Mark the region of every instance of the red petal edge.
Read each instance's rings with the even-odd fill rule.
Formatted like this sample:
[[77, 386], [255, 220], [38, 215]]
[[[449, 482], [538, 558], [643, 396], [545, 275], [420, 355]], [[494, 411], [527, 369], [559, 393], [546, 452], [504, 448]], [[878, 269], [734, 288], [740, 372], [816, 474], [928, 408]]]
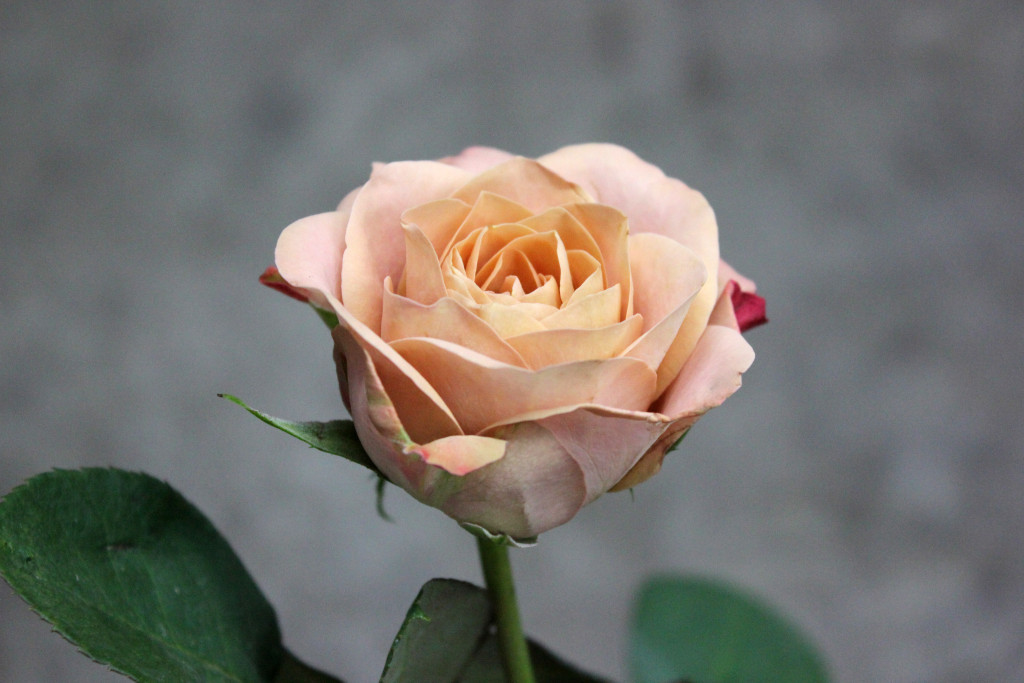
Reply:
[[733, 287], [731, 294], [731, 299], [739, 331], [743, 332], [768, 322], [766, 315], [766, 300], [756, 293], [742, 291], [738, 283], [732, 280]]
[[260, 283], [301, 302], [308, 303], [310, 299], [302, 291], [289, 284], [280, 274], [278, 270], [275, 266], [270, 266], [260, 275], [259, 280]]

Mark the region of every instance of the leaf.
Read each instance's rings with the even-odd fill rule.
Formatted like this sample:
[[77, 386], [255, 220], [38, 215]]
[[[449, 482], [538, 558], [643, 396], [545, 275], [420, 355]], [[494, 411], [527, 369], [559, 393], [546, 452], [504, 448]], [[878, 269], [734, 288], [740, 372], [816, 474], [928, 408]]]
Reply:
[[486, 635], [492, 618], [492, 609], [486, 591], [465, 582], [449, 579], [433, 579], [425, 584], [413, 602], [389, 652], [380, 683], [455, 683], [461, 671], [473, 655]]
[[629, 652], [631, 670], [635, 683], [664, 683], [668, 681], [689, 680], [698, 683], [823, 683], [828, 680], [825, 666], [812, 645], [798, 630], [770, 607], [758, 599], [723, 583], [706, 578], [665, 576], [649, 580], [638, 593], [631, 629]]
[[194, 506], [168, 485], [148, 475], [113, 469], [91, 468], [75, 471], [59, 470], [39, 475], [10, 492], [0, 505], [0, 574], [54, 629], [95, 660], [139, 681], [273, 681], [287, 655], [282, 646], [275, 613], [226, 541]]
[[367, 468], [379, 476], [384, 477], [367, 454], [357, 436], [353, 422], [349, 420], [336, 420], [324, 422], [297, 422], [274, 417], [248, 406], [244, 401], [230, 394], [217, 394], [242, 407], [262, 421], [302, 441], [312, 447], [330, 454], [340, 456]]
[[[487, 590], [468, 583], [450, 579], [433, 579], [424, 585], [410, 608], [391, 649], [380, 683], [491, 683], [505, 679], [496, 637], [491, 626], [493, 614]], [[609, 683], [582, 673], [562, 661], [537, 643], [529, 641], [530, 653], [538, 683]]]
[[[582, 672], [563, 661], [544, 647], [532, 640], [528, 640], [530, 655], [537, 683], [610, 683], [607, 680]], [[491, 683], [504, 680], [498, 642], [494, 635], [490, 635], [474, 656], [457, 683]]]

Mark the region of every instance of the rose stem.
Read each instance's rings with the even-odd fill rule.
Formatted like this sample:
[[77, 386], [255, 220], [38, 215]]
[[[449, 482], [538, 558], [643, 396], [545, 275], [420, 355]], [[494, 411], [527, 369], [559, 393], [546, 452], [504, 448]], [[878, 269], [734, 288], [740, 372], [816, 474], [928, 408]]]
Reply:
[[478, 537], [477, 541], [485, 581], [495, 613], [495, 620], [500, 650], [504, 667], [509, 683], [535, 683], [526, 640], [522, 629], [509, 558], [506, 545]]

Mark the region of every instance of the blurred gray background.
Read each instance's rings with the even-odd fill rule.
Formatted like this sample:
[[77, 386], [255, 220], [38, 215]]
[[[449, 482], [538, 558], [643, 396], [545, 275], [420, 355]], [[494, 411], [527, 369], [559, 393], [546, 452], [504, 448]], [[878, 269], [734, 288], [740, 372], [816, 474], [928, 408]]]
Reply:
[[[229, 391], [276, 415], [327, 420], [340, 415], [328, 334], [311, 311], [256, 284], [282, 228], [299, 217], [329, 209], [367, 176], [372, 161], [441, 157], [473, 144], [490, 144], [532, 157], [576, 141], [620, 142], [705, 193], [717, 211], [724, 253], [768, 298], [771, 324], [747, 334], [759, 355], [740, 392], [703, 420], [658, 476], [635, 491], [603, 498], [514, 558], [527, 630], [566, 658], [622, 680], [630, 594], [651, 571], [714, 572], [759, 592], [793, 616], [823, 649], [839, 682], [1001, 682], [1020, 679], [1024, 664], [1024, 392], [1022, 388], [1024, 217], [1024, 5], [1017, 3], [779, 3], [766, 6], [708, 3], [53, 3], [8, 1], [0, 5], [0, 443], [0, 491], [51, 467], [111, 465], [147, 471], [175, 485], [222, 529], [278, 610], [287, 644], [304, 660], [356, 682], [377, 680], [391, 639], [421, 583], [437, 575], [480, 581], [472, 539], [448, 519], [391, 488], [385, 500], [394, 525], [375, 516], [373, 486], [361, 469], [291, 441], [215, 396]], [[122, 679], [75, 653], [2, 584], [0, 588], [0, 681], [110, 681]]]

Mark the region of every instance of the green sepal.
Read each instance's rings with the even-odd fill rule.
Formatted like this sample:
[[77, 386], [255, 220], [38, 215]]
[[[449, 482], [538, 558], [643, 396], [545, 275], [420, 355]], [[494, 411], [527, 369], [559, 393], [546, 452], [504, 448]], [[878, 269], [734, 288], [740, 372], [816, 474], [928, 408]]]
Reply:
[[[465, 582], [451, 579], [433, 579], [425, 584], [410, 607], [389, 653], [380, 683], [488, 683], [505, 680], [497, 640], [493, 633], [493, 610], [486, 590]], [[578, 671], [538, 644], [530, 640], [529, 647], [537, 683], [609, 683], [604, 680]]]
[[494, 533], [479, 525], [468, 522], [459, 522], [460, 526], [476, 537], [488, 540], [499, 545], [505, 545], [520, 548], [527, 548], [535, 546], [539, 540], [537, 536], [519, 539], [514, 538], [504, 533], [498, 534]]
[[331, 330], [339, 325], [339, 319], [336, 313], [331, 310], [321, 308], [311, 303], [310, 305], [321, 320]]
[[394, 522], [393, 518], [386, 512], [384, 505], [384, 497], [386, 486], [389, 482], [385, 477], [378, 475], [375, 488], [376, 496], [376, 510], [379, 517], [385, 521], [390, 522]]
[[349, 420], [334, 420], [325, 422], [311, 421], [306, 422], [292, 421], [271, 416], [249, 406], [242, 400], [232, 395], [223, 393], [217, 395], [242, 407], [255, 417], [314, 448], [333, 455], [337, 455], [369, 469], [381, 478], [385, 477], [369, 457], [358, 438], [353, 422]]
[[20, 596], [59, 633], [91, 658], [138, 681], [276, 681], [280, 683], [337, 680], [321, 674], [319, 678], [289, 678], [284, 663], [295, 660], [282, 646], [275, 613], [234, 552], [205, 516], [167, 484], [147, 475], [114, 469], [90, 468], [79, 470], [57, 470], [35, 476], [8, 494], [0, 505], [0, 573]]
[[720, 581], [699, 577], [662, 576], [648, 580], [638, 593], [634, 606], [629, 645], [629, 665], [635, 683], [663, 683], [675, 680], [691, 680], [705, 683], [826, 683], [828, 679], [825, 665], [810, 641], [790, 622], [759, 598]]

